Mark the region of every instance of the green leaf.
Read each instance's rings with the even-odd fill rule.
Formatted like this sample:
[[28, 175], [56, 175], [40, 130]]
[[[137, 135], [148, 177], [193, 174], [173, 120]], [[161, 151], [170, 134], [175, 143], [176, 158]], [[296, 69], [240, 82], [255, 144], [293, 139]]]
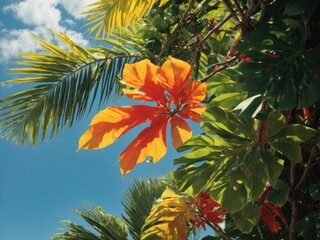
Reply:
[[247, 202], [247, 193], [244, 185], [241, 179], [237, 180], [239, 181], [234, 181], [216, 182], [210, 190], [210, 196], [217, 201], [221, 203], [222, 207], [229, 213], [231, 213], [239, 211], [244, 207]]
[[267, 170], [266, 169], [268, 176], [268, 180], [271, 186], [274, 187], [275, 187], [282, 172], [284, 165], [284, 160], [274, 155], [268, 151], [263, 151], [262, 150], [261, 155], [263, 159], [263, 162]]
[[316, 212], [310, 212], [307, 214], [301, 219], [296, 223], [296, 230], [299, 236], [303, 237], [303, 239], [308, 240], [312, 240], [320, 238], [320, 224], [319, 226], [320, 218], [320, 214]]
[[299, 145], [294, 143], [290, 141], [285, 141], [283, 138], [282, 140], [276, 141], [271, 142], [270, 145], [273, 147], [288, 158], [290, 160], [296, 163], [302, 162], [301, 161], [302, 159], [301, 148]]
[[272, 112], [269, 112], [267, 120], [266, 141], [267, 141], [286, 127], [285, 120], [284, 116], [279, 112], [275, 111], [270, 111]]
[[276, 185], [270, 193], [268, 194], [267, 199], [275, 204], [280, 207], [282, 207], [288, 200], [289, 192], [290, 190], [287, 184], [280, 180], [279, 180]]
[[166, 180], [162, 178], [153, 178], [155, 179], [138, 180], [134, 180], [128, 187], [124, 193], [121, 200], [123, 206], [126, 214], [122, 216], [124, 221], [129, 229], [130, 235], [134, 240], [141, 240], [142, 228], [145, 223], [146, 219], [150, 212], [154, 203], [161, 195], [166, 188], [168, 184]]
[[291, 124], [289, 125], [288, 125], [276, 134], [272, 139], [274, 139], [279, 138], [277, 139], [285, 138], [295, 143], [300, 144], [308, 140], [314, 136], [315, 136], [316, 132], [317, 131], [309, 127], [299, 124]]
[[[233, 67], [230, 71], [234, 70], [233, 74], [229, 74], [231, 80], [241, 83], [241, 87], [247, 91], [249, 97], [259, 95], [263, 96], [262, 101], [266, 101], [276, 109], [281, 110], [288, 110], [288, 109], [309, 107], [316, 102], [320, 100], [320, 95], [315, 93], [314, 89], [320, 89], [320, 77], [318, 71], [319, 55], [315, 56], [313, 52], [318, 52], [319, 45], [307, 50], [304, 49], [307, 37], [307, 31], [304, 24], [297, 20], [289, 19], [285, 19], [281, 21], [274, 21], [267, 24], [263, 24], [258, 28], [248, 34], [239, 41], [236, 46], [236, 50], [248, 57], [252, 60], [247, 63], [242, 63]], [[253, 108], [250, 112], [254, 112]]]
[[101, 240], [105, 239], [116, 240], [126, 240], [128, 235], [126, 225], [117, 217], [107, 214], [100, 206], [94, 206], [87, 209], [75, 210], [74, 212], [81, 216], [97, 233], [94, 233], [79, 225], [73, 223], [69, 221], [63, 221], [66, 225], [66, 231], [62, 233], [57, 233], [50, 239], [55, 240], [69, 239], [72, 240]]
[[246, 99], [236, 106], [233, 111], [243, 117], [249, 117], [253, 118], [260, 112], [262, 105], [262, 101], [263, 97], [259, 94], [258, 95], [250, 97]]
[[233, 219], [235, 224], [242, 233], [250, 233], [255, 225], [257, 224], [260, 218], [260, 209], [257, 203], [256, 203], [252, 205], [250, 204], [247, 206], [242, 210], [231, 215]]
[[309, 189], [310, 195], [311, 196], [313, 200], [318, 201], [320, 201], [320, 184], [318, 183], [313, 183], [309, 185]]

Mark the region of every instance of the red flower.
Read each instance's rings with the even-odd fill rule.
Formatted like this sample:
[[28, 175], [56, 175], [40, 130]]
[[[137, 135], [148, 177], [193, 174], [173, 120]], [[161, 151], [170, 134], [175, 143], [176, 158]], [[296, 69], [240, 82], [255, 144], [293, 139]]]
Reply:
[[275, 217], [275, 215], [279, 217], [284, 225], [287, 227], [288, 225], [284, 216], [279, 207], [274, 204], [275, 203], [270, 202], [266, 199], [268, 194], [272, 191], [272, 187], [267, 187], [265, 191], [261, 196], [260, 198], [260, 202], [262, 203], [260, 207], [260, 214], [261, 218], [271, 231], [271, 232], [275, 233], [282, 229], [277, 223]]
[[199, 214], [196, 218], [194, 218], [192, 222], [192, 226], [195, 227], [200, 228], [200, 226], [205, 230], [206, 230], [205, 225], [206, 222], [211, 222], [209, 223], [215, 224], [222, 223], [223, 221], [222, 217], [223, 218], [225, 214], [225, 210], [221, 209], [221, 205], [217, 202], [212, 199], [209, 194], [208, 191], [202, 191], [198, 196], [198, 197], [191, 202], [193, 204], [197, 207]]

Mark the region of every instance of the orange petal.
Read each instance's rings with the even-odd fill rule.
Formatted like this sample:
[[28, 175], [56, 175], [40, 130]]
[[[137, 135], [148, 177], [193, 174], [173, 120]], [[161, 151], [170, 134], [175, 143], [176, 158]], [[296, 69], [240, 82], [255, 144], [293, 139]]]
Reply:
[[120, 165], [120, 169], [123, 176], [133, 169], [137, 163], [140, 163], [144, 161], [148, 158], [151, 158], [151, 161], [154, 163], [161, 159], [165, 154], [167, 150], [166, 139], [166, 134], [167, 118], [163, 117], [162, 119], [158, 120], [152, 121], [151, 125], [142, 131], [133, 142], [130, 143], [125, 150], [121, 153], [119, 161]]
[[92, 120], [90, 126], [92, 127], [88, 130], [80, 137], [78, 149], [97, 149], [105, 147], [111, 144], [129, 130], [137, 125], [150, 120], [155, 113], [158, 109], [153, 107], [140, 105], [125, 107], [109, 107], [104, 110], [100, 111]]
[[148, 96], [144, 93], [134, 90], [128, 89], [122, 89], [123, 93], [129, 98], [135, 100], [149, 101], [153, 101], [153, 99]]
[[181, 102], [183, 103], [196, 104], [201, 102], [206, 96], [206, 87], [205, 83], [201, 83], [200, 81], [196, 80], [195, 80], [188, 83], [183, 91], [183, 95], [181, 98]]
[[261, 205], [260, 210], [260, 215], [263, 221], [268, 227], [271, 231], [271, 232], [275, 233], [282, 229], [281, 228], [277, 223], [273, 214], [272, 206], [270, 209], [270, 205], [269, 205], [265, 203]]
[[172, 143], [175, 149], [176, 147], [176, 149], [180, 146], [186, 141], [192, 137], [192, 131], [188, 123], [181, 118], [175, 115], [171, 117], [170, 121], [171, 125], [171, 129]]
[[157, 76], [160, 83], [170, 94], [173, 99], [173, 100], [176, 104], [181, 95], [181, 93], [189, 78], [192, 70], [190, 65], [188, 63], [181, 60], [176, 59], [172, 57], [169, 57], [167, 61], [159, 68]]
[[202, 116], [205, 110], [205, 106], [204, 105], [200, 105], [188, 104], [184, 106], [182, 110], [178, 112], [179, 115], [184, 118], [190, 119], [195, 122], [201, 122], [202, 118]]
[[133, 64], [126, 64], [123, 71], [123, 79], [126, 85], [132, 87], [145, 93], [149, 97], [155, 101], [157, 101], [165, 99], [164, 90], [162, 86], [158, 83], [156, 79], [156, 75], [158, 68], [157, 66], [153, 64], [148, 60], [143, 60]]

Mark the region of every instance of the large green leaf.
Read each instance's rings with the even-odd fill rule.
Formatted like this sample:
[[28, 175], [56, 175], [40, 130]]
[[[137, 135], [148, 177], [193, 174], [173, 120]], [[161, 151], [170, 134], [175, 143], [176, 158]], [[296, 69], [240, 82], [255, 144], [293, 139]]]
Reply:
[[289, 193], [290, 190], [287, 184], [286, 185], [283, 181], [279, 180], [276, 185], [270, 193], [268, 194], [267, 199], [275, 204], [280, 207], [282, 207], [288, 201]]
[[[255, 202], [263, 192], [267, 183], [275, 186], [282, 171], [284, 162], [285, 161], [275, 156], [275, 151], [271, 148], [264, 150], [258, 145], [255, 133], [259, 120], [242, 118], [224, 109], [210, 105], [205, 112], [202, 125], [207, 134], [203, 134], [193, 137], [178, 149], [190, 151], [173, 161], [175, 165], [181, 165], [172, 173], [180, 190], [185, 191], [190, 194], [196, 194], [204, 189], [210, 189], [212, 198], [221, 202], [223, 207], [228, 211], [235, 212], [243, 208], [248, 201]], [[279, 118], [273, 117], [277, 122]]]
[[261, 27], [246, 36], [237, 44], [236, 49], [251, 59], [251, 62], [239, 64], [235, 70], [239, 74], [233, 79], [240, 82], [248, 92], [250, 96], [260, 94], [271, 104], [278, 109], [282, 110], [287, 109], [308, 107], [320, 99], [319, 94], [315, 94], [314, 90], [320, 87], [319, 74], [316, 70], [315, 66], [319, 66], [319, 54], [316, 58], [309, 56], [310, 52], [318, 52], [319, 46], [315, 46], [313, 49], [303, 50], [306, 39], [304, 27], [297, 21], [288, 19], [280, 22], [277, 21]]
[[21, 68], [14, 68], [10, 70], [29, 76], [4, 82], [1, 84], [23, 84], [32, 83], [33, 87], [11, 95], [0, 100], [0, 121], [1, 135], [19, 143], [25, 143], [29, 140], [32, 144], [36, 144], [39, 138], [43, 141], [49, 129], [52, 137], [67, 125], [72, 126], [73, 122], [84, 116], [84, 114], [90, 111], [94, 102], [101, 104], [107, 99], [112, 96], [119, 96], [120, 90], [119, 75], [122, 71], [126, 63], [130, 63], [136, 60], [137, 56], [125, 55], [121, 52], [117, 55], [110, 55], [108, 49], [101, 47], [95, 50], [83, 48], [71, 40], [67, 35], [54, 33], [66, 46], [70, 48], [70, 51], [65, 50], [53, 44], [37, 38], [38, 42], [47, 53], [25, 53], [22, 57], [23, 59], [19, 64], [28, 66]]
[[235, 224], [242, 233], [250, 233], [255, 225], [257, 224], [260, 218], [260, 208], [257, 203], [256, 203], [252, 205], [251, 204], [250, 202], [248, 206], [247, 206], [242, 210], [231, 215], [233, 219]]

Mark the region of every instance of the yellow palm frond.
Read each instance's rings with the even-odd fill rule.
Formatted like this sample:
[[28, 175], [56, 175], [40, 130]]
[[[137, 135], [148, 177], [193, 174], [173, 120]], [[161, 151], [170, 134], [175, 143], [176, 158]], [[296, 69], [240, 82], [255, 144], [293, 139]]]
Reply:
[[[104, 36], [107, 34], [111, 34], [115, 27], [119, 29], [119, 30], [123, 27], [128, 26], [131, 22], [135, 22], [139, 20], [143, 15], [147, 14], [158, 1], [158, 0], [133, 0], [129, 1], [125, 0], [100, 0], [88, 6], [90, 9], [83, 13], [86, 14], [90, 14], [87, 18], [87, 24], [84, 26], [91, 26], [87, 31], [91, 33], [95, 32], [95, 37]], [[169, 0], [159, 0], [159, 4], [161, 6]]]

